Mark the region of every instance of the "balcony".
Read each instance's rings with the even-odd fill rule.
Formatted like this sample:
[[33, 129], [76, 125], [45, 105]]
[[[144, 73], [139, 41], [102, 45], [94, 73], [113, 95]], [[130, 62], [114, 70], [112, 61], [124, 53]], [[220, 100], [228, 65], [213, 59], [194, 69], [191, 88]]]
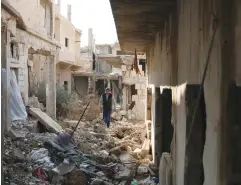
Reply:
[[81, 67], [81, 63], [80, 56], [75, 56], [75, 53], [71, 52], [66, 49], [61, 49], [60, 53], [59, 54], [59, 60], [57, 64], [58, 66], [59, 64], [60, 69], [70, 69], [72, 71], [78, 71]]

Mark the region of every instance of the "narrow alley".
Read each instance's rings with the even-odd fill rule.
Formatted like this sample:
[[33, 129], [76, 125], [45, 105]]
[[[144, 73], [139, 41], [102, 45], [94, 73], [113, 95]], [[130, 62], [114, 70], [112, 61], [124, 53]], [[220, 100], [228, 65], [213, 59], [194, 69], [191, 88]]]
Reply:
[[2, 184], [11, 185], [172, 185], [241, 185], [241, 85], [241, 56], [239, 50], [241, 43], [241, 2], [237, 0], [110, 0], [1, 0], [1, 102]]

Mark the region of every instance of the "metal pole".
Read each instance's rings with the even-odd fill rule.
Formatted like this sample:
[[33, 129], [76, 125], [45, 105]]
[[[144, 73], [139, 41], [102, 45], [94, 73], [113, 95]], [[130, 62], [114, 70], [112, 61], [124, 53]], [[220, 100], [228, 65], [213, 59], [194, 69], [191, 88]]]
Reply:
[[71, 139], [79, 124], [81, 120], [85, 113], [85, 112], [87, 109], [91, 101], [89, 101], [82, 114], [78, 122], [71, 135], [70, 138]]
[[194, 111], [193, 118], [192, 116], [192, 121], [190, 126], [190, 130], [188, 134], [186, 145], [187, 146], [188, 146], [190, 138], [194, 124], [196, 116], [197, 110], [198, 109], [201, 97], [204, 84], [206, 75], [207, 73], [208, 65], [209, 63], [212, 50], [215, 37], [217, 29], [217, 25], [215, 25], [214, 24], [217, 23], [217, 20], [215, 16], [214, 17], [213, 27], [214, 26], [215, 26], [214, 29], [211, 40], [207, 56], [205, 64], [205, 66], [202, 77], [200, 88], [198, 94], [198, 96]]

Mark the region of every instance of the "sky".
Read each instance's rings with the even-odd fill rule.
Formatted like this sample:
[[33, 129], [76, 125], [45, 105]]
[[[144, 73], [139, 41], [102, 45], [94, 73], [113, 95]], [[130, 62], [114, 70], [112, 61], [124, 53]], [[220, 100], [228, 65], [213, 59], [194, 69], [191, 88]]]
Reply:
[[[109, 0], [61, 0], [61, 14], [64, 16], [68, 15], [67, 14], [67, 4], [73, 5], [72, 6], [72, 22], [76, 28], [80, 29], [82, 32], [81, 43], [81, 47], [86, 46], [88, 43], [88, 28], [92, 28], [94, 33], [95, 41], [96, 39], [96, 44], [112, 44], [118, 41], [116, 31], [114, 20], [112, 13], [110, 4]], [[54, 1], [57, 3], [57, 0]]]

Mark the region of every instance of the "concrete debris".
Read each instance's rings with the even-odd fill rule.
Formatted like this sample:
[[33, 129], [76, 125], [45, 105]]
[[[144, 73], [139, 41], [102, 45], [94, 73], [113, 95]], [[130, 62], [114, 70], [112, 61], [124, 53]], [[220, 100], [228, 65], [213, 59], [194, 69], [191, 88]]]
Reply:
[[122, 146], [118, 146], [111, 149], [109, 151], [110, 154], [113, 154], [118, 156], [119, 155], [123, 152], [121, 151], [124, 151], [126, 146], [124, 145], [120, 145]]
[[118, 113], [122, 116], [124, 116], [128, 113], [124, 110], [122, 110]]
[[14, 157], [16, 161], [25, 161], [25, 156], [22, 151], [18, 148], [13, 148], [13, 157]]
[[45, 113], [40, 110], [41, 109], [35, 108], [30, 108], [29, 110], [29, 114], [38, 119], [40, 123], [44, 125], [48, 130], [56, 133], [63, 131], [62, 127], [57, 123], [50, 117]]
[[[93, 119], [86, 116], [80, 123], [72, 138], [70, 136], [78, 121], [69, 117], [58, 124], [47, 115], [40, 110], [35, 108], [30, 108], [29, 114], [38, 119], [29, 121], [24, 126], [20, 126], [15, 130], [11, 131], [5, 136], [4, 141], [3, 168], [4, 176], [9, 176], [9, 183], [22, 184], [43, 184], [45, 177], [49, 185], [58, 184], [58, 185], [101, 184], [107, 185], [130, 184], [136, 172], [141, 175], [140, 179], [137, 178], [140, 183], [141, 179], [145, 179], [150, 175], [155, 176], [154, 172], [150, 170], [148, 165], [151, 163], [150, 146], [150, 140], [146, 139], [146, 127], [145, 122], [131, 121], [127, 118], [134, 112], [122, 110], [111, 114], [113, 119], [108, 130], [102, 120], [97, 117]], [[33, 127], [39, 124], [44, 125], [47, 129], [42, 133], [35, 133]], [[81, 105], [87, 104], [82, 100], [77, 102]], [[36, 169], [40, 170], [41, 177], [37, 175]], [[78, 119], [82, 108], [78, 110]], [[49, 133], [45, 131], [51, 131], [55, 133]], [[12, 161], [17, 161], [14, 165]], [[32, 175], [35, 171], [35, 176]]]
[[137, 173], [140, 174], [144, 174], [148, 173], [148, 167], [145, 165], [140, 165], [137, 170]]
[[115, 175], [115, 179], [119, 181], [121, 181], [128, 180], [132, 178], [131, 175], [131, 171], [132, 173], [131, 169], [123, 167], [122, 167], [120, 171]]
[[38, 97], [34, 96], [33, 96], [31, 97], [30, 97], [28, 101], [28, 105], [31, 107], [40, 109], [41, 111], [45, 111], [45, 108], [43, 104], [39, 102]]
[[110, 155], [109, 154], [106, 150], [103, 150], [99, 151], [99, 153], [101, 157], [106, 158]]
[[135, 120], [136, 118], [136, 117], [133, 111], [132, 110], [124, 111], [126, 110], [121, 110], [118, 112], [113, 112], [111, 116], [113, 119], [118, 121], [122, 120], [123, 122], [127, 122], [129, 120]]
[[9, 130], [8, 135], [11, 139], [16, 140], [17, 140], [25, 138], [25, 133], [24, 133], [20, 131], [13, 130]]
[[145, 156], [149, 154], [150, 148], [150, 143], [151, 143], [149, 139], [145, 139], [144, 143], [143, 143], [142, 147], [141, 151], [142, 149], [142, 154]]
[[111, 117], [115, 119], [118, 114], [115, 112], [114, 111], [111, 115]]

